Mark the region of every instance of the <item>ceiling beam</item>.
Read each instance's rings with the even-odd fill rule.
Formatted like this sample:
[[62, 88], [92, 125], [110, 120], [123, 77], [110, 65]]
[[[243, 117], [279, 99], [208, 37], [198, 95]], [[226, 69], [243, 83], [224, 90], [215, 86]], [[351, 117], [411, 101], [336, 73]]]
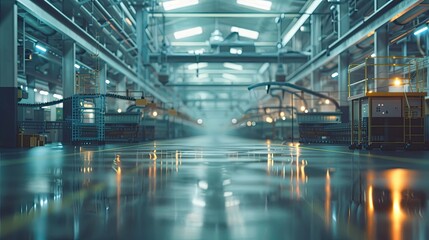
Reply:
[[189, 63], [202, 62], [221, 63], [225, 62], [244, 63], [265, 63], [267, 62], [276, 63], [279, 61], [282, 63], [304, 63], [308, 61], [308, 56], [303, 54], [297, 53], [287, 53], [281, 54], [279, 59], [277, 53], [262, 54], [263, 53], [244, 53], [240, 55], [235, 55], [227, 53], [221, 53], [219, 54], [203, 54], [199, 55], [189, 54], [169, 54], [165, 55], [157, 54], [152, 54], [150, 57], [150, 62], [153, 63], [167, 62], [170, 63]]
[[255, 83], [249, 82], [251, 83], [232, 84], [221, 84], [211, 83], [207, 84], [191, 83], [184, 83], [168, 84], [165, 86], [170, 87], [189, 87], [210, 88], [216, 87], [217, 88], [230, 88], [234, 87], [243, 88], [243, 90], [247, 90], [247, 87]]
[[295, 13], [273, 12], [266, 13], [250, 12], [226, 12], [228, 13], [220, 12], [153, 12], [148, 16], [159, 18], [165, 17], [168, 18], [181, 18], [179, 17], [186, 18], [274, 18], [278, 17], [283, 14], [285, 18], [294, 18], [302, 15], [299, 13]]
[[20, 7], [65, 36], [71, 39], [87, 51], [94, 54], [98, 54], [98, 57], [107, 64], [140, 86], [145, 90], [161, 101], [166, 102], [170, 102], [169, 96], [166, 94], [156, 90], [152, 83], [144, 82], [138, 78], [136, 73], [125, 63], [117, 57], [110, 51], [101, 44], [88, 33], [86, 32], [67, 17], [51, 4], [49, 2], [42, 0], [17, 0], [17, 2]]
[[288, 77], [290, 83], [294, 83], [306, 77], [314, 71], [322, 67], [326, 63], [336, 58], [341, 53], [364, 39], [373, 35], [375, 30], [387, 23], [395, 20], [422, 2], [424, 0], [391, 0], [378, 10], [359, 24], [351, 29], [343, 36], [333, 43], [329, 45], [327, 49], [324, 50], [309, 61]]
[[[210, 42], [206, 41], [198, 42], [182, 42], [174, 41], [170, 43], [171, 46], [176, 47], [211, 47]], [[255, 42], [253, 43], [255, 47], [276, 47], [277, 43], [278, 42], [271, 42], [267, 41], [263, 42], [262, 41], [258, 42]]]

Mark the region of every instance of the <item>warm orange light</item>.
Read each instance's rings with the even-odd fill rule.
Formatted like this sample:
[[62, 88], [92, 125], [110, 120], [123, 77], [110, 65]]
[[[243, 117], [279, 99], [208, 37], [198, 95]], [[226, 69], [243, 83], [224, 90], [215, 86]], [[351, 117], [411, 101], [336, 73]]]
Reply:
[[374, 211], [373, 196], [373, 187], [371, 186], [369, 186], [368, 193], [368, 206], [370, 211], [372, 212]]
[[400, 79], [399, 78], [395, 78], [394, 82], [394, 86], [400, 86], [402, 83]]

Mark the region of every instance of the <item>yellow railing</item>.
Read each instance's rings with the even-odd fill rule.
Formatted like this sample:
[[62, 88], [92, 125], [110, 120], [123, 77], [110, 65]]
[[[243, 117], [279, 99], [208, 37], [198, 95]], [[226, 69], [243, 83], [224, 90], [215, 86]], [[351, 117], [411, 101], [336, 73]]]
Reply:
[[390, 57], [370, 57], [365, 59], [364, 62], [355, 64], [350, 64], [348, 70], [348, 96], [364, 95], [370, 92], [424, 92], [426, 88], [427, 63], [425, 58], [403, 57], [392, 56]]

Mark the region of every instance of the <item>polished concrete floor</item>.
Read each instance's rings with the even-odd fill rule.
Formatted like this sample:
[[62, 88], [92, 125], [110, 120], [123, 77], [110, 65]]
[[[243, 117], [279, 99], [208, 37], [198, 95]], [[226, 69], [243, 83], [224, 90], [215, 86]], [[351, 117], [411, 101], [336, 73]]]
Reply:
[[429, 212], [427, 208], [427, 196], [429, 192], [429, 152], [381, 151], [351, 151], [343, 146], [313, 145], [292, 146], [275, 142], [250, 140], [227, 137], [200, 137], [170, 141], [160, 141], [138, 144], [72, 147], [53, 144], [32, 149], [14, 150], [2, 150], [0, 157], [0, 239], [232, 239], [429, 239]]

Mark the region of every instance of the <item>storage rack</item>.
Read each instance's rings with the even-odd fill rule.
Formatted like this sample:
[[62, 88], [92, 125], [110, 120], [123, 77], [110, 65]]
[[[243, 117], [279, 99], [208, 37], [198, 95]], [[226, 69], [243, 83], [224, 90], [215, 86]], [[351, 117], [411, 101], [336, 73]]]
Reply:
[[105, 138], [105, 121], [104, 117], [105, 111], [105, 96], [98, 94], [77, 94], [72, 97], [72, 144], [104, 144]]

